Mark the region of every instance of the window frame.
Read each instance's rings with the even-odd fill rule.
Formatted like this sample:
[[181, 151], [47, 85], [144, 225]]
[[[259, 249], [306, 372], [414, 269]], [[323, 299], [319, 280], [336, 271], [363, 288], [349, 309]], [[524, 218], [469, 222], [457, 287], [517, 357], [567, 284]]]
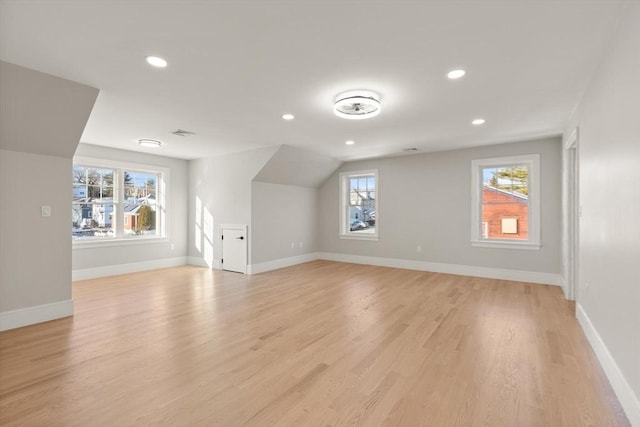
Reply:
[[[145, 164], [76, 156], [73, 160], [72, 168], [76, 166], [109, 169], [114, 170], [113, 198], [115, 224], [114, 231], [114, 237], [102, 238], [72, 239], [73, 248], [82, 248], [135, 245], [140, 244], [169, 242], [169, 222], [170, 218], [169, 211], [169, 168]], [[152, 236], [124, 236], [124, 207], [125, 203], [124, 196], [124, 171], [133, 172], [153, 173], [158, 175], [157, 190], [157, 203], [156, 226], [157, 234]], [[75, 205], [72, 199], [71, 206]]]
[[[375, 241], [379, 240], [379, 222], [380, 218], [379, 211], [379, 197], [380, 193], [378, 169], [368, 169], [370, 170], [348, 171], [339, 173], [339, 238], [343, 239], [364, 240]], [[349, 179], [361, 177], [369, 177], [373, 176], [375, 180], [375, 216], [375, 233], [363, 234], [351, 231], [349, 221]]]
[[[476, 247], [535, 250], [539, 250], [542, 246], [540, 238], [541, 232], [540, 222], [541, 218], [540, 202], [540, 154], [535, 154], [521, 155], [471, 160], [471, 246]], [[520, 165], [528, 166], [528, 196], [527, 200], [528, 208], [528, 238], [524, 240], [484, 238], [482, 233], [483, 229], [482, 212], [483, 169], [497, 167], [521, 166]]]

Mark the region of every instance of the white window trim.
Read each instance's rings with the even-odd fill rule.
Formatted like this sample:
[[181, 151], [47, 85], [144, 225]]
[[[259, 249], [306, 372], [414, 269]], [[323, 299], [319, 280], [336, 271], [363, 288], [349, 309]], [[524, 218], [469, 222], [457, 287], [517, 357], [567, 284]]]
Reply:
[[[471, 211], [471, 245], [475, 247], [535, 250], [541, 249], [540, 230], [540, 154], [530, 154], [528, 155], [514, 156], [473, 160], [471, 167], [471, 187], [472, 191], [471, 198], [472, 202]], [[503, 167], [513, 165], [526, 165], [529, 171], [528, 190], [528, 240], [497, 239], [482, 238], [482, 169], [492, 167]]]
[[[77, 165], [100, 168], [155, 173], [160, 175], [157, 193], [160, 208], [163, 210], [158, 228], [159, 232], [157, 236], [133, 237], [119, 237], [99, 239], [72, 239], [73, 249], [134, 245], [158, 243], [166, 243], [170, 241], [169, 228], [169, 186], [170, 170], [166, 167], [144, 164], [77, 156], [73, 158], [73, 166]], [[114, 203], [114, 210], [118, 218], [123, 217], [123, 203]], [[117, 192], [114, 196], [120, 197], [119, 193], [123, 191], [124, 179], [123, 174], [118, 174], [120, 182], [118, 183]], [[116, 236], [122, 236], [123, 230], [123, 221], [116, 221]]]
[[[344, 239], [376, 241], [379, 239], [379, 221], [380, 217], [379, 208], [379, 198], [380, 190], [379, 188], [378, 169], [369, 169], [371, 170], [347, 171], [339, 174], [339, 196], [340, 200], [339, 207], [339, 225], [340, 229], [339, 238]], [[376, 224], [375, 233], [369, 234], [361, 234], [349, 231], [348, 219], [349, 200], [348, 181], [349, 178], [364, 176], [369, 176], [373, 175], [375, 179], [376, 192], [375, 203]]]

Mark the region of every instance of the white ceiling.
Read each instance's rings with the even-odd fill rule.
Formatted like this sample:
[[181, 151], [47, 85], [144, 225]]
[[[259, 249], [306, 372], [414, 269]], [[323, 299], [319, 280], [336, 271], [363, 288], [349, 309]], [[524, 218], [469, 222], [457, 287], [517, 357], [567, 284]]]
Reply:
[[[0, 12], [0, 59], [99, 88], [100, 94], [83, 135], [82, 142], [185, 158], [196, 158], [279, 144], [305, 148], [344, 160], [399, 154], [403, 148], [418, 147], [420, 152], [453, 149], [560, 133], [599, 61], [620, 12], [620, 1], [433, 1], [411, 2], [389, 1], [95, 1], [2, 1]], [[382, 115], [368, 120], [350, 121], [336, 117], [332, 111], [334, 96], [348, 89], [369, 89], [381, 93]], [[170, 63], [166, 69], [154, 69], [144, 62], [147, 55], [163, 56]], [[145, 149], [134, 143], [137, 138], [162, 139], [162, 149]], [[458, 81], [447, 80], [446, 73], [453, 68], [466, 68], [468, 76]], [[169, 134], [178, 127], [198, 133], [186, 138]], [[479, 128], [469, 123], [475, 117], [486, 117], [487, 123]], [[292, 112], [297, 118], [289, 122], [280, 119], [284, 112]], [[355, 146], [345, 146], [346, 139], [356, 140]]]

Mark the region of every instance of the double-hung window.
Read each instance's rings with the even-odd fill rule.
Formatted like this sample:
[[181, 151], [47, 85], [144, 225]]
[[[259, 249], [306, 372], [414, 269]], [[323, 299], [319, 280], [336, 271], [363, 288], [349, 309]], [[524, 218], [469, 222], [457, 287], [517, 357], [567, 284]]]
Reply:
[[340, 237], [345, 238], [376, 240], [378, 239], [379, 216], [378, 211], [378, 175], [377, 170], [366, 170], [368, 171], [346, 172], [340, 174]]
[[472, 246], [526, 249], [540, 249], [540, 184], [539, 171], [540, 159], [538, 154], [527, 155], [476, 160], [472, 160], [472, 201], [471, 240]]
[[163, 168], [101, 160], [76, 158], [73, 166], [72, 236], [74, 241], [119, 240], [133, 240], [166, 237], [166, 214], [168, 170]]

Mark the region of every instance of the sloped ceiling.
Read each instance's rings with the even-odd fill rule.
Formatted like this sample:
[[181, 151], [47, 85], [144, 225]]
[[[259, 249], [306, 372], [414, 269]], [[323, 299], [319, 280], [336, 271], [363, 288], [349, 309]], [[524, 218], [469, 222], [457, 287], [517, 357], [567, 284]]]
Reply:
[[300, 149], [285, 145], [282, 145], [254, 178], [254, 181], [315, 188], [319, 186], [343, 163], [334, 158], [311, 151]]
[[[442, 151], [560, 134], [598, 64], [620, 16], [622, 0], [565, 1], [370, 1], [352, 0], [330, 1], [195, 1], [32, 0], [26, 1], [0, 1], [0, 59], [101, 89], [81, 142], [143, 152], [154, 150], [137, 145], [137, 138], [161, 139], [163, 146], [152, 154], [189, 159], [208, 157], [282, 144], [313, 151], [343, 160], [351, 160], [404, 154], [403, 149], [415, 147], [421, 152]], [[340, 92], [365, 88], [379, 93], [382, 103], [382, 114], [370, 120], [344, 120], [333, 115], [333, 102]], [[145, 62], [146, 55], [164, 56], [169, 65], [164, 69], [154, 69]], [[467, 76], [454, 82], [445, 76], [453, 68], [466, 68]], [[187, 138], [171, 134], [178, 127], [197, 133]], [[471, 121], [479, 116], [487, 120], [484, 126], [472, 126]], [[285, 122], [280, 118], [283, 113], [293, 113], [296, 119]], [[345, 140], [355, 140], [355, 145], [344, 145]]]
[[72, 158], [98, 95], [98, 89], [5, 62], [0, 60], [0, 148], [13, 151]]

